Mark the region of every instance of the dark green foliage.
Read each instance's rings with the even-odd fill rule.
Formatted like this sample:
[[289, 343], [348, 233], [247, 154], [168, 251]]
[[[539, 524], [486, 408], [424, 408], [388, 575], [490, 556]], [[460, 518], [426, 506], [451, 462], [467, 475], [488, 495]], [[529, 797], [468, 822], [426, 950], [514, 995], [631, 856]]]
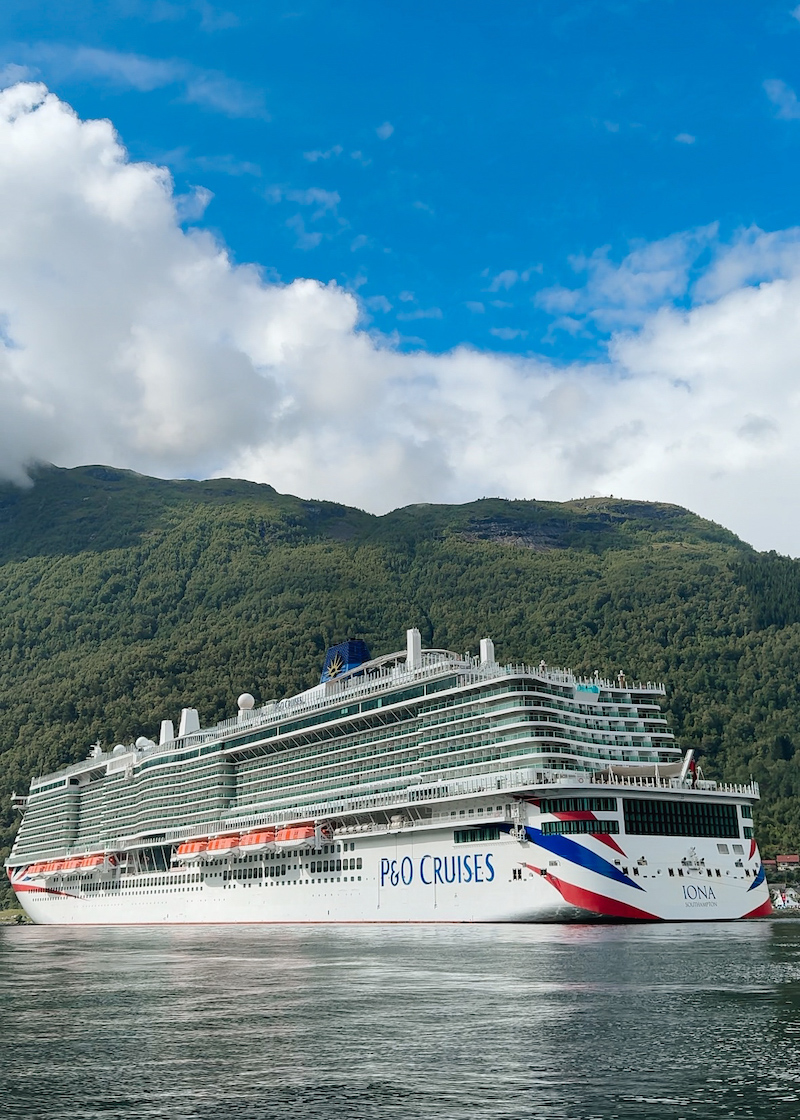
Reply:
[[100, 466], [67, 470], [40, 468], [30, 489], [0, 488], [0, 840], [5, 856], [15, 828], [8, 794], [26, 789], [31, 776], [83, 757], [96, 738], [107, 745], [157, 733], [161, 718], [177, 718], [181, 706], [198, 706], [203, 724], [233, 714], [237, 693], [251, 690], [260, 700], [295, 692], [317, 681], [325, 647], [349, 637], [364, 637], [376, 656], [403, 646], [405, 627], [419, 625], [426, 644], [476, 652], [480, 636], [493, 636], [500, 659], [550, 663], [666, 681], [673, 725], [684, 746], [698, 747], [706, 774], [738, 781], [757, 778], [765, 795], [755, 819], [764, 850], [796, 850], [800, 842], [800, 739], [796, 715], [800, 698], [800, 564], [773, 554], [758, 555], [729, 532], [675, 506], [593, 499], [564, 503], [484, 500], [461, 506], [412, 506], [379, 518], [332, 503], [305, 501], [243, 481], [162, 481]]
[[755, 554], [740, 560], [735, 569], [738, 579], [747, 589], [751, 605], [751, 617], [753, 628], [760, 629], [772, 626], [785, 627], [800, 622], [800, 564], [790, 558], [779, 555], [773, 551], [765, 554]]

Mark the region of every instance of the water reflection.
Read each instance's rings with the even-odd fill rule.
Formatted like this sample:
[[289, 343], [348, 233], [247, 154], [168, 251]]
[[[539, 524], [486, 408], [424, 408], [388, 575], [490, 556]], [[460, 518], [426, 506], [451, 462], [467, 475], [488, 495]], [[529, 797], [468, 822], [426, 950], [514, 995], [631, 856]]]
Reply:
[[132, 928], [114, 929], [0, 928], [0, 962], [3, 1053], [0, 1094], [5, 1116], [78, 1120], [118, 1117], [169, 1120], [382, 1120], [562, 1118], [795, 1117], [800, 1110], [800, 994], [800, 923], [789, 920], [735, 925], [562, 927], [530, 926]]

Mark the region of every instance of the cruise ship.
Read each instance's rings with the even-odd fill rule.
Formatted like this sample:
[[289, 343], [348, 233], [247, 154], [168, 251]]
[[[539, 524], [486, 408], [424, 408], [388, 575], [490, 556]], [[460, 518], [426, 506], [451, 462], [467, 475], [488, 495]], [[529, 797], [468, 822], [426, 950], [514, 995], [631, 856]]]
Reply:
[[422, 648], [420, 632], [411, 628], [403, 650], [373, 659], [363, 641], [346, 641], [327, 651], [320, 683], [294, 697], [257, 706], [249, 693], [239, 697], [236, 716], [203, 730], [195, 707], [182, 710], [177, 736], [171, 720], [162, 721], [158, 741], [145, 737], [105, 750], [96, 743], [86, 760], [32, 780], [28, 794], [13, 799], [23, 818], [5, 868], [19, 901], [33, 921], [44, 924], [526, 922], [697, 920], [755, 918], [770, 914], [770, 899], [751, 819], [759, 787], [705, 781], [690, 751], [682, 754], [662, 712], [663, 685], [581, 676], [546, 665], [499, 664], [490, 638], [481, 639], [479, 656]]

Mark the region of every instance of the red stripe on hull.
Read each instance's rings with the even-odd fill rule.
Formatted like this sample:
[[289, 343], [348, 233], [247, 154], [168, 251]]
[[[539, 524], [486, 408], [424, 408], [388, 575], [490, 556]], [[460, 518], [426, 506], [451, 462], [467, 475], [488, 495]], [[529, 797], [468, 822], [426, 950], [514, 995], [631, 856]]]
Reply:
[[759, 906], [750, 912], [743, 915], [744, 919], [763, 917], [767, 917], [772, 915], [773, 911], [771, 900], [769, 898]]
[[[628, 904], [571, 884], [548, 873], [546, 878], [559, 892], [566, 902], [577, 907], [603, 916], [631, 920], [661, 921], [657, 916], [639, 909]], [[540, 871], [531, 865], [527, 865], [531, 870]]]
[[626, 854], [613, 837], [609, 834], [597, 833], [589, 833], [593, 838], [606, 844], [625, 858], [627, 858]]
[[65, 891], [28, 884], [12, 884], [13, 891], [18, 894], [23, 892], [56, 895], [72, 898], [77, 898], [78, 896]]

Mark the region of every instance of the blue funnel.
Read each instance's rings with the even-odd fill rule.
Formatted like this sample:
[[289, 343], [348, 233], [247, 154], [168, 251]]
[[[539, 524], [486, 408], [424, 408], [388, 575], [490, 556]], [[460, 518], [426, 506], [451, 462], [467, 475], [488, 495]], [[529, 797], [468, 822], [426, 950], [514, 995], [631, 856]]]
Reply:
[[328, 649], [326, 655], [320, 680], [321, 684], [334, 679], [351, 669], [355, 668], [370, 659], [371, 655], [368, 647], [362, 639], [346, 641]]

